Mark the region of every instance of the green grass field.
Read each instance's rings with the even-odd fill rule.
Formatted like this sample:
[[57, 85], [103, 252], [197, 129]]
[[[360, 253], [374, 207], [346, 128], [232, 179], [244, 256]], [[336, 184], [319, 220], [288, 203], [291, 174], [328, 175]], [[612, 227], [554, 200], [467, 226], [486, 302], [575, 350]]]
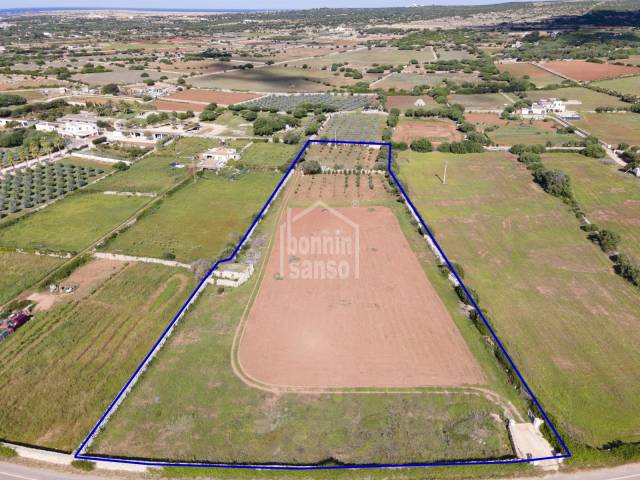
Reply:
[[0, 252], [0, 271], [2, 274], [0, 277], [0, 304], [7, 302], [26, 289], [32, 286], [42, 277], [48, 272], [63, 262], [63, 259], [59, 258], [39, 255], [13, 252]]
[[126, 267], [81, 301], [69, 301], [58, 304], [49, 311], [37, 314], [33, 319], [2, 343], [0, 356], [0, 438], [69, 451], [75, 449], [103, 412], [168, 323], [186, 297], [187, 289], [193, 287], [193, 280], [189, 272], [156, 265], [133, 264]]
[[577, 126], [582, 128], [606, 142], [612, 145], [616, 146], [620, 143], [626, 143], [629, 145], [640, 145], [640, 114], [632, 113], [583, 113], [581, 119], [573, 122]]
[[476, 109], [494, 109], [503, 110], [508, 105], [514, 103], [508, 99], [512, 97], [507, 94], [507, 96], [497, 93], [488, 93], [484, 94], [480, 94], [458, 95], [459, 94], [449, 95], [449, 103], [457, 103], [462, 105], [467, 108]]
[[[509, 156], [495, 152], [471, 155], [419, 154], [408, 152], [401, 154], [400, 175], [408, 185], [412, 199], [436, 234], [449, 258], [463, 265], [467, 284], [478, 290], [481, 306], [488, 311], [499, 335], [544, 407], [553, 415], [564, 432], [577, 441], [598, 446], [615, 439], [638, 441], [640, 437], [635, 419], [640, 418], [640, 371], [635, 367], [640, 361], [637, 345], [640, 340], [640, 330], [632, 326], [640, 307], [640, 297], [636, 289], [614, 273], [611, 262], [580, 230], [577, 220], [559, 200], [546, 194], [533, 183], [529, 172]], [[448, 164], [447, 186], [439, 181], [446, 160]]]
[[282, 165], [293, 160], [299, 149], [296, 145], [291, 145], [268, 143], [254, 143], [243, 152], [240, 162], [253, 170], [273, 170]]
[[[234, 333], [258, 279], [257, 274], [247, 283], [238, 289], [227, 289], [223, 295], [217, 295], [213, 289], [208, 290], [170, 340], [146, 374], [145, 378], [123, 405], [91, 448], [94, 452], [156, 458], [193, 459], [232, 462], [266, 462], [311, 463], [329, 459], [347, 462], [396, 462], [434, 459], [481, 457], [510, 454], [511, 450], [503, 425], [489, 415], [501, 410], [482, 396], [428, 393], [359, 394], [355, 393], [302, 395], [290, 393], [277, 394], [247, 387], [232, 371], [230, 361]], [[483, 364], [493, 362], [479, 335], [461, 314], [455, 295], [433, 263], [424, 241], [413, 231], [414, 241], [419, 243], [437, 288], [442, 291], [447, 305], [462, 324], [463, 335], [471, 334], [472, 348]], [[271, 214], [259, 228], [258, 235], [273, 231], [276, 218]], [[501, 373], [490, 367], [487, 374], [492, 381]], [[404, 215], [403, 228], [413, 229]]]
[[46, 208], [28, 216], [11, 225], [0, 229], [0, 247], [76, 252], [87, 247], [124, 221], [147, 202], [149, 198], [108, 196], [98, 193], [79, 192], [71, 195], [60, 201]]
[[249, 226], [254, 215], [259, 211], [282, 175], [274, 173], [251, 173], [243, 174], [238, 180], [229, 180], [214, 174], [206, 174], [194, 184], [188, 184], [149, 211], [130, 228], [119, 235], [104, 247], [108, 252], [161, 258], [167, 252], [173, 253], [178, 261], [191, 262], [200, 258], [218, 258], [225, 246], [230, 243], [236, 244], [239, 237]]
[[563, 100], [576, 100], [582, 102], [579, 104], [571, 104], [567, 105], [567, 110], [584, 111], [594, 110], [598, 107], [618, 107], [629, 106], [618, 98], [581, 87], [570, 87], [554, 90], [527, 91], [527, 97], [535, 101], [545, 98], [557, 98]]
[[592, 84], [596, 86], [608, 89], [624, 94], [639, 95], [640, 93], [640, 76], [633, 76], [631, 77], [626, 77], [608, 80], [593, 82]]
[[569, 134], [559, 134], [552, 130], [524, 122], [511, 122], [507, 125], [501, 126], [487, 134], [496, 144], [509, 146], [517, 144], [546, 144], [550, 141], [552, 145], [557, 146], [567, 142], [580, 140], [577, 136]]
[[214, 140], [198, 138], [183, 138], [135, 163], [127, 171], [119, 172], [99, 183], [93, 189], [99, 191], [146, 192], [153, 192], [158, 193], [174, 185], [188, 176], [187, 168], [177, 169], [169, 165], [174, 162], [190, 165], [192, 156], [196, 154], [218, 145]]
[[543, 161], [547, 167], [560, 169], [571, 177], [574, 194], [590, 221], [616, 232], [622, 236], [621, 247], [623, 252], [630, 254], [640, 261], [640, 225], [637, 220], [640, 216], [640, 185], [637, 178], [619, 171], [617, 166], [604, 163], [598, 160], [587, 158], [581, 155], [568, 153], [569, 154], [547, 154], [543, 155]]

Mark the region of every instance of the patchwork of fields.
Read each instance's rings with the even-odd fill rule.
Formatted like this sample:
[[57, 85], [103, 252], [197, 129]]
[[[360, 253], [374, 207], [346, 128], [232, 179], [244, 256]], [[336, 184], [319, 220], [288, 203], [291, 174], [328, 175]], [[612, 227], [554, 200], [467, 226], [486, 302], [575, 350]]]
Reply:
[[583, 128], [590, 133], [609, 144], [616, 146], [621, 143], [625, 143], [628, 145], [640, 145], [640, 114], [634, 113], [584, 113], [579, 120], [572, 122], [577, 126]]
[[543, 155], [543, 161], [547, 167], [560, 169], [571, 177], [574, 194], [590, 220], [604, 228], [609, 229], [621, 235], [621, 248], [624, 253], [630, 254], [640, 260], [640, 225], [637, 220], [640, 216], [640, 186], [637, 179], [619, 171], [617, 166], [604, 161], [586, 158], [581, 155], [568, 153], [566, 154], [547, 154]]
[[[575, 440], [591, 445], [601, 445], [615, 439], [638, 441], [638, 431], [628, 420], [640, 417], [637, 400], [640, 381], [633, 366], [640, 360], [636, 349], [638, 329], [633, 327], [635, 312], [640, 311], [640, 299], [636, 289], [614, 273], [610, 261], [581, 231], [575, 218], [559, 200], [546, 194], [533, 183], [529, 172], [509, 155], [492, 153], [462, 156], [439, 154], [402, 153], [400, 165], [401, 178], [407, 183], [413, 201], [434, 229], [449, 256], [463, 266], [467, 284], [478, 290], [481, 306], [486, 309], [500, 337], [545, 408], [552, 412], [560, 427]], [[436, 177], [442, 170], [445, 159], [448, 163], [447, 186]]]
[[0, 400], [0, 437], [61, 450], [70, 451], [76, 448], [178, 309], [193, 283], [188, 273], [161, 266], [134, 264], [123, 268], [81, 301], [62, 302], [48, 311], [39, 313], [26, 325], [3, 342], [0, 351], [0, 370], [2, 393]]
[[[381, 462], [423, 461], [472, 455], [479, 458], [508, 455], [511, 449], [503, 424], [498, 420], [502, 407], [471, 390], [462, 395], [431, 389], [369, 393], [350, 391], [327, 393], [274, 392], [248, 386], [238, 374], [233, 363], [238, 327], [252, 303], [262, 274], [258, 274], [242, 287], [218, 294], [209, 288], [190, 314], [189, 321], [182, 324], [145, 375], [145, 381], [136, 388], [91, 448], [95, 453], [163, 458], [205, 459], [228, 462], [257, 462], [314, 463], [331, 458], [336, 461], [362, 463], [374, 458]], [[376, 202], [388, 203], [396, 214], [405, 235], [427, 275], [483, 370], [491, 387], [515, 401], [479, 336], [459, 310], [457, 297], [436, 267], [422, 238], [416, 235], [401, 207], [382, 195]], [[257, 235], [272, 238], [277, 218], [273, 207], [272, 212], [258, 228]], [[321, 175], [326, 178], [339, 178], [335, 175]], [[298, 190], [298, 181], [289, 187]], [[333, 198], [324, 198], [330, 205]], [[305, 204], [316, 200], [309, 197]]]
[[106, 250], [113, 253], [161, 258], [171, 254], [176, 260], [189, 263], [199, 259], [219, 259], [224, 247], [228, 245], [235, 245], [239, 237], [250, 224], [254, 215], [258, 212], [280, 179], [280, 175], [272, 173], [247, 173], [235, 181], [214, 175], [205, 175], [195, 183], [183, 187], [137, 221], [135, 225], [120, 234], [105, 246]]

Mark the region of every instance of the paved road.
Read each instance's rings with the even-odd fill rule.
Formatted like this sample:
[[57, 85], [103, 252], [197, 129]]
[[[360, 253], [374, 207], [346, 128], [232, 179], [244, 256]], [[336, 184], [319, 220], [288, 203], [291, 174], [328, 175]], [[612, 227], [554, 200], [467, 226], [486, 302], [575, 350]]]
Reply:
[[[3, 462], [0, 462], [0, 480], [104, 480], [109, 477], [86, 474], [67, 473], [62, 471], [57, 471], [48, 469], [41, 467], [36, 467]], [[117, 478], [115, 475], [110, 478]]]
[[[122, 474], [108, 472], [99, 476], [93, 474], [67, 473], [60, 471], [49, 470], [45, 468], [14, 464], [4, 462], [0, 462], [0, 480], [104, 480], [108, 478], [123, 478], [126, 474], [126, 478], [145, 478], [130, 473]], [[537, 477], [520, 478], [516, 480], [640, 480], [640, 463], [636, 463], [623, 466], [585, 472], [553, 474]]]

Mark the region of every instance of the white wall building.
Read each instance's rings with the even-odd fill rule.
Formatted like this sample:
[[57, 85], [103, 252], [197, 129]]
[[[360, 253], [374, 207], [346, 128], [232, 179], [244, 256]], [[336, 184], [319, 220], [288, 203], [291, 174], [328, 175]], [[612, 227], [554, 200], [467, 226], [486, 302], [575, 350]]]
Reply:
[[218, 147], [207, 150], [200, 155], [200, 160], [199, 164], [201, 168], [208, 169], [217, 170], [224, 167], [230, 160], [235, 160], [240, 159], [240, 156], [234, 148], [222, 147]]
[[60, 133], [64, 135], [69, 135], [79, 137], [85, 137], [99, 134], [99, 130], [97, 126], [98, 117], [96, 115], [84, 112], [86, 113], [74, 114], [70, 114], [63, 117], [62, 116], [61, 123]]
[[561, 113], [566, 111], [566, 103], [560, 100], [553, 98], [549, 99], [542, 99], [534, 103], [529, 107], [525, 107], [521, 109], [521, 115], [527, 117], [538, 117], [553, 113]]

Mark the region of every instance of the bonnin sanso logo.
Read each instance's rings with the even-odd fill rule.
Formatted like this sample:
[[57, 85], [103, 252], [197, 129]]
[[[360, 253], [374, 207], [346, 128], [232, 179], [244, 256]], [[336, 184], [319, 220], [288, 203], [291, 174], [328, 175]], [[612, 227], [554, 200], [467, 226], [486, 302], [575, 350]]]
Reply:
[[306, 209], [287, 208], [286, 218], [279, 227], [279, 242], [280, 262], [279, 275], [281, 279], [296, 280], [317, 280], [340, 281], [358, 279], [360, 263], [359, 226], [337, 209], [331, 208], [322, 201], [318, 201]]

